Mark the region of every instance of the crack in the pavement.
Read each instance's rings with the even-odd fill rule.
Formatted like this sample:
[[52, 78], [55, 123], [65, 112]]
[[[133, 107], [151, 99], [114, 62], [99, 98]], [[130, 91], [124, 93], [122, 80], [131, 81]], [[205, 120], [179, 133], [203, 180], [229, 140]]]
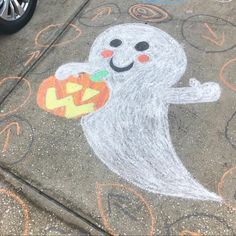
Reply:
[[[54, 204], [60, 208], [61, 209], [72, 215], [80, 220], [81, 220], [88, 225], [92, 227], [98, 231], [106, 235], [110, 235], [109, 233], [100, 227], [90, 220], [73, 210], [66, 206], [65, 205], [54, 198], [50, 196], [31, 184], [19, 176], [15, 174], [7, 168], [3, 166], [0, 163], [0, 174], [5, 177], [6, 177], [6, 174], [4, 174], [4, 172], [8, 174], [12, 178], [19, 182], [23, 185], [30, 189], [33, 192], [40, 195], [42, 197], [49, 202]], [[7, 180], [5, 181], [7, 181], [15, 187], [16, 187], [11, 181]], [[23, 191], [22, 191], [23, 193], [25, 192]]]
[[83, 11], [89, 3], [92, 0], [85, 0], [84, 2], [78, 9], [64, 24], [61, 28], [62, 28], [61, 30], [52, 41], [47, 48], [44, 49], [41, 54], [32, 64], [27, 70], [22, 73], [19, 74], [20, 79], [17, 81], [2, 99], [0, 99], [0, 107], [8, 97], [16, 88], [21, 82], [23, 78], [27, 76], [31, 71], [38, 63], [44, 56], [53, 46], [64, 34], [67, 30], [69, 26]]

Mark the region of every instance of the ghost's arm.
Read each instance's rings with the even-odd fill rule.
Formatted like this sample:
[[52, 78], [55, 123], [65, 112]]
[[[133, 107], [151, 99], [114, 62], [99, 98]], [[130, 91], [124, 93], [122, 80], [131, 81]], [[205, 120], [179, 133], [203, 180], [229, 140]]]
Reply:
[[201, 84], [200, 82], [195, 79], [190, 79], [190, 87], [178, 88], [171, 88], [166, 91], [165, 102], [171, 104], [186, 104], [195, 103], [212, 102], [216, 101], [220, 98], [221, 92], [219, 85], [217, 83], [211, 82]]
[[64, 80], [68, 78], [70, 76], [77, 76], [81, 73], [95, 74], [96, 72], [101, 71], [101, 68], [96, 66], [89, 63], [69, 63], [64, 65], [63, 65], [58, 68], [55, 74], [55, 77], [59, 80]]

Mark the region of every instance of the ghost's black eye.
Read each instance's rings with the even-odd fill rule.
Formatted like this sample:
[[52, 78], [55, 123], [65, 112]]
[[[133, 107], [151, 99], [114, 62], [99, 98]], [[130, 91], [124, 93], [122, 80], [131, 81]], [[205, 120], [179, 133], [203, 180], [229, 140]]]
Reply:
[[143, 41], [141, 43], [140, 41], [137, 45], [136, 43], [135, 49], [138, 51], [144, 51], [148, 49], [149, 48], [149, 44], [147, 42]]
[[122, 43], [122, 41], [118, 39], [115, 39], [111, 41], [110, 44], [111, 47], [119, 47]]

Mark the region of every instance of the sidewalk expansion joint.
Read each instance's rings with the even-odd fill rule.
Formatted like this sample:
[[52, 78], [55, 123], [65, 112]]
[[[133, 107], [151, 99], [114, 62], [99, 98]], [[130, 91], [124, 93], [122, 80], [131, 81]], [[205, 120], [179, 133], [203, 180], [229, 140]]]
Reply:
[[[81, 221], [90, 226], [99, 232], [106, 235], [110, 235], [110, 234], [90, 220], [73, 210], [69, 208], [62, 203], [47, 194], [40, 190], [36, 187], [29, 183], [25, 180], [19, 176], [10, 171], [9, 169], [0, 165], [0, 175], [2, 175], [6, 180], [10, 184], [14, 187], [17, 188], [16, 184], [12, 183], [15, 181], [17, 182], [25, 188], [27, 188], [28, 189], [24, 191], [30, 191], [32, 195], [33, 194], [39, 195], [43, 198], [45, 202], [56, 205], [63, 212], [65, 212], [71, 215]], [[22, 189], [22, 193], [24, 194], [24, 192]]]

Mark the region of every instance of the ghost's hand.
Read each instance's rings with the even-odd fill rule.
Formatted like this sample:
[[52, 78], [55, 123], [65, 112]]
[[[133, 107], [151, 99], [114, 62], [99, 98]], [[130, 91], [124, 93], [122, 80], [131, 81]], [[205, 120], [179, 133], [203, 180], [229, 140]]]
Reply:
[[201, 84], [199, 81], [193, 78], [194, 79], [190, 79], [189, 83], [189, 87], [171, 88], [166, 91], [165, 98], [165, 102], [169, 104], [188, 104], [195, 103], [212, 102], [216, 101], [220, 98], [221, 92], [220, 88], [218, 84], [213, 82], [209, 82]]
[[216, 101], [220, 98], [221, 92], [220, 88], [218, 84], [213, 82], [209, 82], [201, 84], [199, 81], [193, 78], [192, 77], [189, 82], [190, 87], [194, 89], [194, 92], [198, 100], [199, 98], [200, 102], [212, 102]]

